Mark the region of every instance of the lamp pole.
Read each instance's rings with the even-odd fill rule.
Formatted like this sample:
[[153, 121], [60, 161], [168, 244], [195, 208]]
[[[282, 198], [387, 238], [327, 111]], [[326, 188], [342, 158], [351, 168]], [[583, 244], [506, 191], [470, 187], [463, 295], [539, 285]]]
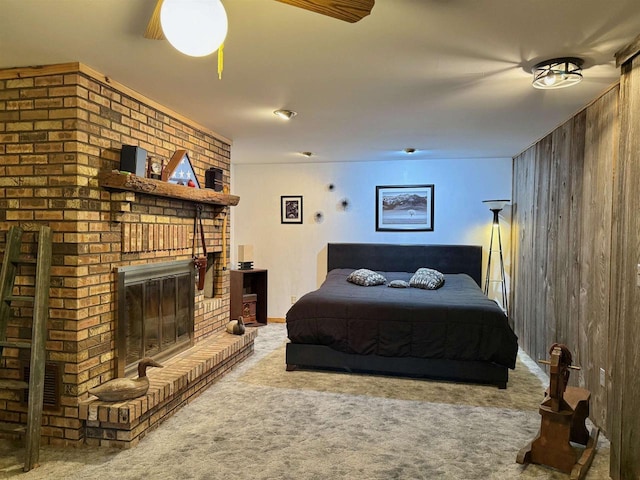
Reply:
[[[490, 209], [493, 213], [493, 221], [491, 233], [486, 274], [484, 289], [484, 293], [488, 296], [489, 290], [489, 286], [491, 282], [491, 271], [492, 255], [495, 250], [499, 255], [500, 275], [500, 279], [493, 281], [501, 284], [502, 304], [503, 309], [507, 314], [508, 310], [507, 300], [506, 281], [503, 256], [499, 218], [499, 213], [510, 200], [487, 200], [482, 203], [487, 203]], [[494, 248], [494, 237], [497, 233], [497, 248]]]

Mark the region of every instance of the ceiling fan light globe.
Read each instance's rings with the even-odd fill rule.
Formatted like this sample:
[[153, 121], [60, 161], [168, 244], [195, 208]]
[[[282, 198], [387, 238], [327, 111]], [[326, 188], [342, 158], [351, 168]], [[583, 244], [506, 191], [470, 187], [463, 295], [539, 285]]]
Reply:
[[226, 12], [220, 0], [164, 0], [161, 10], [160, 19], [163, 33], [172, 46], [182, 53], [195, 57], [207, 56], [216, 51], [225, 40], [228, 28], [228, 24]]

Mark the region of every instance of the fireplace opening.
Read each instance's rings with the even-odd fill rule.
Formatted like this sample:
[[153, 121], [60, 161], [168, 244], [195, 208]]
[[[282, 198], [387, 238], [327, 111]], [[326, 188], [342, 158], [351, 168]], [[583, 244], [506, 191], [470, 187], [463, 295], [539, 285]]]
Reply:
[[124, 267], [118, 268], [118, 299], [117, 362], [118, 376], [127, 376], [135, 373], [139, 361], [145, 357], [151, 357], [160, 362], [164, 359], [169, 358], [193, 345], [195, 277], [192, 261], [177, 261]]

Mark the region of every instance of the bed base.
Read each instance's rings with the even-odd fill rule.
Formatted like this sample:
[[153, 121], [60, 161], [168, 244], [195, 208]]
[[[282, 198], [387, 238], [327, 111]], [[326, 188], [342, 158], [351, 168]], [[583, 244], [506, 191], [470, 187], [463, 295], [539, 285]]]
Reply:
[[321, 345], [298, 344], [288, 343], [286, 347], [286, 356], [287, 372], [299, 368], [335, 369], [353, 372], [374, 373], [455, 381], [495, 385], [501, 389], [506, 389], [508, 380], [508, 368], [490, 362], [416, 358], [412, 357], [385, 357], [374, 355], [365, 355], [349, 354], [334, 350], [329, 347]]

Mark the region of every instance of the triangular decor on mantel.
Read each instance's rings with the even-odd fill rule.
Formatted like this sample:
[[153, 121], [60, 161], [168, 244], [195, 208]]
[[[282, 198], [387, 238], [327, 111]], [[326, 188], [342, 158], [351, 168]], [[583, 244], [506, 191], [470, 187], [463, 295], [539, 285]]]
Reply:
[[[162, 174], [162, 180], [170, 183], [179, 184], [196, 188], [201, 188], [198, 180], [190, 161], [188, 154], [186, 150], [177, 150], [173, 155], [171, 159], [164, 168]], [[188, 185], [189, 181], [193, 181], [193, 185]]]

